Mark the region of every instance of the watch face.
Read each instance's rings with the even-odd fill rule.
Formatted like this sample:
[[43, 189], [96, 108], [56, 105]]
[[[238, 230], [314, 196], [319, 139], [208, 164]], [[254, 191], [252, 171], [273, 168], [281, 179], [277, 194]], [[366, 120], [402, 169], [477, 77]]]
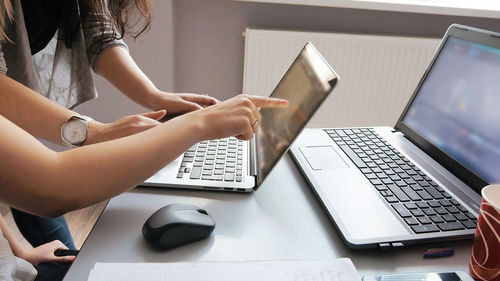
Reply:
[[62, 134], [65, 140], [68, 142], [72, 144], [79, 144], [83, 142], [85, 140], [87, 132], [87, 129], [84, 121], [80, 120], [69, 120], [62, 129]]

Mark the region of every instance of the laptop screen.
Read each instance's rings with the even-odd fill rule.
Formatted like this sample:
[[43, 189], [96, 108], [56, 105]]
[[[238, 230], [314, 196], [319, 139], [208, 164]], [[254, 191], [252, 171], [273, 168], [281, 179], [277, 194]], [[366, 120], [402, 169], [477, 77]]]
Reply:
[[289, 105], [285, 108], [265, 108], [261, 109], [262, 121], [261, 126], [256, 135], [257, 147], [257, 163], [258, 169], [257, 186], [259, 186], [286, 151], [319, 107], [329, 94], [337, 82], [338, 78], [336, 74], [313, 46], [310, 42], [302, 50], [290, 67], [271, 95], [273, 97], [285, 99], [289, 101]]
[[450, 36], [442, 48], [433, 65], [402, 120], [403, 124], [415, 132], [459, 163], [488, 183], [500, 183], [500, 173], [498, 169], [500, 165], [500, 117], [500, 49]]

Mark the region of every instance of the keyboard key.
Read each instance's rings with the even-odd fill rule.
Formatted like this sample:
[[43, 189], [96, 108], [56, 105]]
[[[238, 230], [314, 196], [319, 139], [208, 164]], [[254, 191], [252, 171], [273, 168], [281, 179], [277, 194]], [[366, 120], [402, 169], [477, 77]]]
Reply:
[[380, 194], [385, 197], [392, 196], [392, 193], [390, 191], [386, 190], [382, 191], [381, 190]]
[[455, 222], [456, 220], [454, 216], [450, 214], [446, 215], [443, 215], [442, 218], [447, 222]]
[[423, 212], [428, 216], [436, 215], [437, 214], [433, 209], [427, 208], [429, 209], [424, 209]]
[[190, 175], [190, 179], [200, 179], [202, 170], [201, 167], [193, 167]]
[[442, 194], [444, 197], [444, 198], [448, 199], [452, 199], [452, 196], [448, 193], [447, 192], [443, 192]]
[[340, 147], [354, 163], [358, 168], [365, 168], [367, 167], [365, 163], [355, 154], [349, 146], [345, 145], [340, 145]]
[[421, 224], [430, 224], [432, 223], [431, 219], [430, 219], [427, 217], [419, 217], [418, 220]]
[[450, 207], [446, 207], [447, 211], [452, 214], [460, 213], [460, 210], [454, 206]]
[[394, 185], [388, 185], [389, 190], [402, 202], [406, 202], [410, 201], [410, 198], [398, 187]]
[[451, 199], [450, 201], [453, 205], [458, 206], [461, 204], [455, 199]]
[[385, 198], [388, 203], [395, 203], [399, 201], [395, 196], [389, 196]]
[[427, 202], [429, 206], [433, 208], [437, 208], [441, 206], [441, 204], [437, 201], [429, 201]]
[[452, 222], [450, 223], [441, 223], [436, 225], [443, 231], [446, 231], [461, 230], [465, 228], [460, 222]]
[[441, 206], [446, 207], [452, 206], [452, 203], [448, 200], [440, 200], [439, 202]]
[[[434, 199], [442, 199], [445, 197], [442, 194], [433, 187], [429, 187], [424, 187], [424, 190], [428, 192]], [[422, 184], [419, 185], [423, 186]]]
[[226, 173], [224, 176], [224, 181], [231, 181], [231, 182], [235, 180], [235, 174], [233, 173]]
[[466, 212], [464, 213], [468, 218], [474, 220], [472, 219], [476, 219], [476, 218], [473, 214], [469, 212]]
[[182, 176], [185, 175], [181, 172], [180, 171], [177, 175], [177, 179], [178, 177], [179, 179], [184, 177]]
[[423, 187], [429, 187], [430, 185], [428, 182], [424, 181], [418, 181], [419, 185]]
[[413, 201], [417, 201], [421, 200], [420, 196], [412, 189], [410, 187], [406, 186], [407, 187], [401, 187], [401, 190]]
[[422, 188], [421, 186], [417, 184], [410, 185], [410, 187], [415, 191], [419, 191], [423, 190], [423, 186]]
[[194, 157], [195, 155], [195, 153], [193, 152], [185, 152], [184, 155], [184, 157]]
[[410, 211], [413, 216], [415, 217], [419, 217], [424, 216], [424, 213], [420, 210], [418, 209], [414, 209], [416, 210], [412, 210]]
[[411, 227], [415, 233], [420, 234], [418, 233], [423, 233], [438, 232], [439, 230], [439, 229], [436, 225], [430, 224], [426, 225], [422, 225], [414, 226]]
[[441, 207], [436, 208], [434, 210], [440, 215], [444, 215], [448, 214], [448, 213], [445, 208]]
[[369, 168], [363, 168], [359, 170], [364, 174], [368, 174], [372, 173], [372, 170]]
[[384, 178], [386, 179], [382, 179], [382, 182], [387, 185], [395, 183], [390, 179], [388, 178]]
[[412, 215], [407, 209], [406, 207], [401, 204], [393, 204], [392, 206], [395, 210], [400, 216], [400, 217], [405, 218], [411, 217]]
[[463, 221], [461, 222], [467, 229], [471, 229], [476, 228], [476, 223], [473, 221]]
[[429, 218], [435, 223], [440, 223], [444, 222], [444, 219], [440, 216], [430, 216]]
[[388, 190], [387, 186], [383, 185], [375, 185], [375, 188], [379, 191], [384, 191]]
[[457, 214], [454, 214], [454, 216], [457, 220], [461, 221], [465, 221], [468, 220], [468, 217], [465, 215], [461, 213]]
[[223, 176], [221, 175], [213, 175], [211, 176], [203, 176], [202, 179], [204, 180], [217, 181], [221, 181], [223, 180]]
[[396, 180], [395, 184], [400, 187], [403, 187], [408, 186], [405, 181], [401, 180], [397, 181]]
[[238, 182], [242, 182], [242, 176], [236, 176], [236, 181]]
[[421, 209], [429, 208], [428, 204], [425, 202], [419, 202], [415, 204]]
[[431, 200], [432, 198], [432, 196], [424, 190], [419, 190], [421, 191], [417, 191], [417, 194], [424, 200]]
[[415, 209], [417, 209], [418, 208], [416, 204], [414, 203], [409, 202], [411, 203], [406, 203], [404, 204], [406, 208], [410, 210]]
[[406, 224], [410, 226], [414, 225], [418, 225], [420, 223], [416, 220], [418, 219], [412, 218], [406, 218], [404, 219], [406, 223]]
[[182, 161], [188, 163], [192, 163], [194, 159], [193, 157], [184, 157]]
[[204, 176], [208, 176], [212, 175], [213, 171], [212, 173], [212, 170], [203, 170], [202, 175]]

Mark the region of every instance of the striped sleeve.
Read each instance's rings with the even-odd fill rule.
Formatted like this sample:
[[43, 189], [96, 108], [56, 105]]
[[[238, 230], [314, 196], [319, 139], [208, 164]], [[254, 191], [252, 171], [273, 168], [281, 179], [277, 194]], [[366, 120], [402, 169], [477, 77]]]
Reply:
[[[108, 48], [114, 46], [119, 46], [124, 48], [128, 50], [128, 47], [122, 39], [115, 38], [118, 33], [114, 27], [111, 23], [106, 23], [103, 30], [101, 30], [101, 25], [97, 18], [95, 14], [89, 14], [87, 21], [83, 27], [83, 33], [87, 50], [87, 54], [90, 66], [95, 73], [97, 73], [96, 65], [99, 58], [103, 51]], [[102, 38], [101, 34], [105, 35]]]

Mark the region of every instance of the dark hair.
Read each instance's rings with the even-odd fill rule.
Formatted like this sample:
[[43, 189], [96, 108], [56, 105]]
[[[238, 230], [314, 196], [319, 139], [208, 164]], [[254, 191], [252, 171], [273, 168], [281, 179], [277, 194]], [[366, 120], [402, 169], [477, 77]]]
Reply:
[[[129, 35], [135, 39], [150, 28], [152, 15], [152, 5], [151, 0], [66, 0], [60, 2], [64, 3], [61, 25], [61, 36], [67, 47], [71, 47], [71, 43], [76, 39], [81, 27], [91, 18], [99, 23], [100, 27], [101, 37], [94, 44], [102, 45], [116, 39], [122, 39], [125, 35]], [[110, 24], [114, 27], [112, 36], [105, 34]], [[100, 50], [100, 46], [92, 46], [91, 48], [96, 47]]]

